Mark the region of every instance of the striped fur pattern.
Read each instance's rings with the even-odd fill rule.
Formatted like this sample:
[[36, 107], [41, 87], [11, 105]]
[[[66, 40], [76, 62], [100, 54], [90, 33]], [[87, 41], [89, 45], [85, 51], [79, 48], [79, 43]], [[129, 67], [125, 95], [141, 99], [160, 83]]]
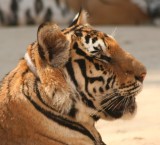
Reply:
[[37, 37], [37, 41], [28, 46], [25, 57], [20, 60], [16, 68], [13, 70], [2, 80], [0, 92], [0, 133], [1, 145], [56, 145], [105, 145], [100, 135], [95, 127], [95, 122], [102, 118], [107, 120], [111, 120], [127, 116], [130, 117], [135, 115], [136, 107], [135, 96], [142, 90], [142, 83], [146, 73], [146, 69], [141, 63], [128, 53], [124, 51], [112, 37], [102, 32], [93, 29], [86, 21], [86, 13], [82, 10], [74, 20], [71, 26], [62, 30], [55, 24], [51, 23], [45, 23], [39, 26]]
[[54, 21], [60, 24], [68, 24], [72, 19], [74, 15], [74, 13], [68, 5], [67, 1], [65, 0], [4, 0], [0, 0], [0, 25], [23, 25], [27, 24], [30, 25], [35, 24], [39, 24], [46, 21]]

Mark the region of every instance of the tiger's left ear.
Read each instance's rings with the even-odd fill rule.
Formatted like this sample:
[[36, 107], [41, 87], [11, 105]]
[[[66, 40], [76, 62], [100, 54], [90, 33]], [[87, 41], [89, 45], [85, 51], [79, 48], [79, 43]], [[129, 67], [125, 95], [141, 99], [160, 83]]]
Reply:
[[43, 63], [47, 63], [55, 67], [63, 67], [68, 60], [69, 58], [69, 42], [66, 37], [61, 31], [61, 30], [56, 24], [47, 22], [49, 23], [44, 23], [39, 26], [37, 34], [38, 50], [40, 56]]
[[77, 14], [73, 20], [73, 21], [70, 26], [70, 27], [74, 25], [81, 25], [89, 23], [87, 22], [88, 16], [87, 12], [85, 10], [81, 9], [78, 14]]

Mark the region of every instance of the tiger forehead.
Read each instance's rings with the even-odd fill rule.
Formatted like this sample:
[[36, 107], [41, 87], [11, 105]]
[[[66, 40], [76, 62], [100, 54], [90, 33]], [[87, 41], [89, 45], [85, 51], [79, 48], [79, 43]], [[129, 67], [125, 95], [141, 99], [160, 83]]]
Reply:
[[87, 51], [91, 52], [95, 52], [96, 49], [96, 51], [101, 50], [106, 51], [106, 48], [108, 48], [108, 44], [107, 41], [106, 41], [109, 36], [106, 34], [100, 31], [96, 30], [91, 27], [87, 25], [79, 25], [77, 26], [76, 26], [69, 28], [63, 30], [63, 33], [68, 36], [69, 36], [69, 41], [71, 37], [72, 39], [72, 36], [79, 38], [74, 40], [81, 42], [79, 43], [81, 43], [84, 47]]
[[85, 47], [89, 52], [95, 51], [95, 49], [97, 50], [101, 50], [105, 51], [105, 49], [106, 49], [108, 45], [106, 41], [106, 37], [108, 37], [107, 35], [103, 33], [96, 30], [89, 30], [91, 29], [87, 30], [89, 29], [85, 30], [85, 29], [82, 31], [78, 30], [74, 31], [74, 34], [78, 37], [79, 37], [81, 41]]

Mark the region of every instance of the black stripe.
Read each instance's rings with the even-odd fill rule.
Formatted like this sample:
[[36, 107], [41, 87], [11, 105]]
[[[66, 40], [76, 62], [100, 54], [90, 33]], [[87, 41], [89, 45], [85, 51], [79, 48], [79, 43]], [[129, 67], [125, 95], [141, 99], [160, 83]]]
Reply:
[[[56, 110], [52, 107], [47, 104], [43, 99], [40, 93], [38, 86], [38, 83], [41, 81], [37, 78], [36, 77], [34, 84], [34, 90], [40, 102], [46, 106], [47, 107], [51, 109], [51, 110], [58, 111]], [[77, 102], [73, 99], [72, 98], [73, 103], [71, 108], [68, 114], [70, 116], [74, 118], [76, 115], [76, 114], [78, 111], [75, 107], [74, 103], [75, 103]]]
[[93, 89], [94, 94], [95, 93], [97, 92], [95, 86]]
[[30, 101], [37, 111], [41, 112], [41, 113], [49, 119], [52, 120], [60, 125], [61, 125], [68, 128], [73, 130], [76, 131], [77, 131], [87, 136], [92, 140], [95, 142], [96, 141], [95, 139], [89, 131], [84, 127], [82, 125], [67, 119], [68, 118], [61, 117], [63, 116], [56, 115], [51, 112], [46, 110], [40, 106], [33, 100], [32, 100], [31, 96], [27, 95], [24, 91], [24, 83], [23, 86], [22, 91], [26, 98]]
[[75, 101], [72, 105], [72, 106], [68, 114], [69, 116], [75, 118], [76, 115], [78, 111], [79, 110], [75, 108], [75, 103], [74, 105]]
[[[134, 86], [134, 87], [128, 90], [124, 90], [124, 92], [130, 92], [140, 87], [138, 86]], [[125, 86], [124, 89], [127, 89]]]
[[100, 70], [100, 65], [98, 63], [94, 63], [94, 65], [96, 69], [96, 70]]
[[[36, 94], [40, 102], [46, 106], [47, 107], [51, 109], [51, 110], [58, 111], [56, 110], [52, 107], [47, 104], [43, 99], [40, 93], [38, 86], [38, 84], [40, 81], [37, 77], [34, 82], [34, 91]], [[76, 115], [76, 114], [78, 111], [75, 107], [75, 105], [73, 104], [68, 114], [70, 116], [74, 118]], [[74, 102], [75, 104], [75, 100], [71, 100]], [[54, 94], [53, 95], [54, 97]]]
[[70, 78], [73, 82], [76, 87], [78, 87], [78, 85], [77, 80], [76, 80], [74, 71], [72, 65], [71, 59], [70, 58], [66, 65], [67, 71], [70, 77]]
[[100, 87], [99, 90], [100, 93], [103, 93], [104, 91], [102, 87]]
[[109, 85], [111, 81], [113, 78], [113, 76], [112, 76], [107, 79], [107, 83], [105, 88], [106, 88], [107, 91], [110, 87]]
[[85, 41], [88, 45], [90, 39], [90, 35], [86, 35], [85, 37]]
[[94, 83], [96, 81], [103, 82], [104, 85], [104, 78], [101, 76], [97, 77], [95, 77], [89, 78], [89, 82], [92, 83]]
[[72, 25], [77, 25], [77, 24], [82, 12], [82, 9], [80, 9], [78, 16], [74, 21], [73, 19], [73, 21], [69, 27], [74, 26]]
[[111, 57], [109, 57], [105, 55], [101, 55], [100, 59], [105, 60], [107, 62], [111, 62]]
[[37, 34], [38, 36], [38, 34], [42, 28], [46, 26], [47, 25], [48, 25], [47, 21], [45, 24], [45, 22], [43, 23], [38, 27]]
[[52, 47], [47, 46], [47, 48], [49, 56], [49, 61], [52, 61], [53, 57], [54, 51]]
[[112, 85], [111, 83], [111, 87], [112, 89], [115, 82], [116, 78], [116, 74], [113, 78]]
[[77, 32], [76, 30], [74, 34], [78, 37], [82, 37], [83, 35], [81, 31], [77, 30]]
[[38, 83], [40, 82], [39, 78], [36, 78], [34, 82], [34, 91], [36, 94], [40, 102], [46, 106], [47, 107], [55, 111], [56, 111], [56, 110], [47, 104], [42, 98], [38, 87]]
[[96, 109], [96, 108], [91, 100], [88, 99], [86, 95], [82, 92], [80, 92], [81, 98], [82, 96], [82, 101], [83, 101], [85, 105], [91, 108]]
[[29, 71], [29, 69], [27, 69], [22, 73], [21, 77], [23, 78]]
[[94, 37], [92, 40], [93, 45], [98, 39], [96, 38], [98, 37]]
[[78, 27], [80, 26], [78, 25], [73, 26], [72, 28], [64, 29], [61, 31], [65, 33], [63, 34], [65, 34], [69, 33], [73, 31]]
[[102, 50], [98, 47], [93, 46], [93, 47], [96, 51], [100, 51]]
[[46, 60], [45, 55], [45, 54], [42, 47], [39, 45], [38, 46], [38, 52], [42, 60]]
[[130, 87], [136, 84], [134, 83], [127, 85], [123, 84], [118, 88], [121, 89], [122, 89]]
[[75, 42], [73, 46], [73, 47], [76, 51], [77, 54], [84, 57], [91, 62], [93, 62], [93, 58], [88, 56], [85, 52], [80, 49], [77, 42]]
[[[78, 18], [72, 22], [69, 26], [70, 27], [75, 26], [73, 25], [77, 25], [78, 19]], [[79, 16], [78, 15], [78, 17], [79, 17]]]
[[88, 88], [89, 77], [87, 77], [86, 70], [86, 64], [84, 59], [79, 59], [75, 61], [78, 63], [78, 64], [82, 74], [85, 79], [85, 90], [89, 96], [90, 97], [94, 99], [95, 99], [89, 91]]

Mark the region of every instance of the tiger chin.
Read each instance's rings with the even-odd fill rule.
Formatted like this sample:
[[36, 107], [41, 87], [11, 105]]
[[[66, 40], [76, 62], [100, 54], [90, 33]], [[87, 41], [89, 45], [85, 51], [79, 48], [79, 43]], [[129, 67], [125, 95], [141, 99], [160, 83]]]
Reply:
[[105, 145], [100, 135], [95, 127], [95, 122], [102, 118], [106, 120], [112, 120], [124, 117], [125, 116], [133, 116], [136, 111], [136, 105], [135, 96], [142, 90], [142, 86], [146, 73], [146, 68], [137, 60], [131, 55], [122, 49], [118, 44], [115, 39], [110, 36], [91, 27], [87, 22], [87, 17], [85, 11], [82, 10], [75, 18], [70, 26], [62, 30], [55, 24], [51, 23], [45, 23], [39, 26], [37, 34], [37, 40], [28, 46], [25, 56], [19, 62], [16, 68], [15, 68], [8, 74], [4, 78], [1, 83], [0, 94], [0, 141], [1, 145], [76, 145]]

